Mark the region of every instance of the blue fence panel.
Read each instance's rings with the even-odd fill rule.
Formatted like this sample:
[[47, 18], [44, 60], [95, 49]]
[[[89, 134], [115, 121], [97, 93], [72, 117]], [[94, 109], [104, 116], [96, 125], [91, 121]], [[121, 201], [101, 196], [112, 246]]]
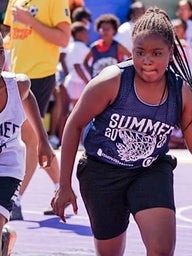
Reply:
[[95, 33], [94, 26], [94, 22], [96, 18], [102, 14], [107, 13], [111, 13], [116, 15], [119, 19], [121, 23], [125, 21], [126, 19], [126, 15], [129, 9], [129, 7], [132, 2], [131, 0], [106, 0], [108, 1], [100, 0], [95, 0], [97, 1], [91, 0], [85, 0], [85, 4], [87, 8], [91, 11], [92, 15], [93, 21], [91, 25], [90, 32], [90, 43], [98, 38], [98, 35], [96, 31]]

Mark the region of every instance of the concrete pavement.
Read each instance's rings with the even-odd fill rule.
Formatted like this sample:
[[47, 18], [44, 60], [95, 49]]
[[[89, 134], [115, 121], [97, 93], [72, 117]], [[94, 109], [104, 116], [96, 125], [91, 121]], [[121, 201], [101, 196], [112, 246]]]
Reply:
[[[75, 191], [77, 195], [79, 208], [78, 215], [73, 214], [71, 207], [68, 207], [66, 211], [67, 215], [67, 223], [63, 223], [57, 216], [45, 216], [42, 214], [43, 210], [49, 206], [53, 193], [54, 188], [50, 180], [45, 171], [38, 169], [35, 174], [23, 198], [22, 204], [23, 208], [24, 221], [13, 221], [8, 224], [17, 230], [17, 239], [13, 251], [12, 256], [84, 256], [90, 256], [94, 255], [94, 246], [88, 218], [80, 196], [77, 181], [74, 174], [73, 180]], [[175, 195], [177, 211], [177, 241], [175, 253], [175, 256], [192, 256], [192, 193], [191, 189], [192, 185], [192, 157], [187, 150], [171, 150], [171, 152], [178, 157], [178, 166], [175, 171]], [[145, 250], [141, 240], [139, 232], [137, 227], [132, 218], [127, 233], [127, 242], [125, 255], [129, 256], [145, 256]], [[57, 151], [58, 158], [60, 158], [60, 151]], [[80, 152], [79, 152], [76, 159], [78, 159]]]

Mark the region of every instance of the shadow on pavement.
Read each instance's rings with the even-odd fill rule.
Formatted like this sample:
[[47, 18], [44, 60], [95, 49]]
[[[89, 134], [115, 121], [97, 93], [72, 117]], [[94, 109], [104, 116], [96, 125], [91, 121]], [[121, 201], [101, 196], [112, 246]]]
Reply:
[[[77, 234], [83, 236], [92, 236], [92, 233], [90, 227], [85, 225], [73, 224], [65, 223], [61, 221], [59, 217], [52, 217], [54, 218], [50, 218], [42, 220], [25, 220], [22, 222], [27, 222], [34, 223], [38, 224], [38, 227], [27, 227], [27, 229], [35, 229], [46, 228], [50, 228], [60, 230], [65, 230], [72, 231]], [[69, 218], [69, 217], [70, 216], [66, 217]]]

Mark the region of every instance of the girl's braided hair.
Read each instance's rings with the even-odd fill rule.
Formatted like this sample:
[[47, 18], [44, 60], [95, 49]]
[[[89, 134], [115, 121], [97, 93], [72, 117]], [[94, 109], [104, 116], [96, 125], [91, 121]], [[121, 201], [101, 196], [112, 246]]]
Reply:
[[[133, 40], [140, 33], [144, 34], [149, 34], [149, 33], [158, 35], [165, 40], [170, 47], [174, 47], [173, 57], [174, 57], [170, 62], [170, 68], [178, 75], [184, 80], [188, 83], [188, 84], [192, 89], [192, 77], [189, 65], [183, 48], [175, 32], [171, 21], [169, 17], [165, 11], [156, 7], [150, 7], [135, 23], [133, 30], [132, 35]], [[180, 51], [181, 50], [183, 57], [181, 56]]]

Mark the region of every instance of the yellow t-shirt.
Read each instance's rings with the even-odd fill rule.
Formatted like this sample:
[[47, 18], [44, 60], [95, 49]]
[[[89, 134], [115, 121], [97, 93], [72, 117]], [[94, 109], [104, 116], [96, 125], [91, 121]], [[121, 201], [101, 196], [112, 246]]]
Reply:
[[56, 70], [56, 66], [58, 62], [59, 56], [59, 46], [53, 44], [44, 39], [36, 32], [30, 27], [18, 22], [13, 20], [13, 15], [12, 17], [11, 10], [12, 6], [21, 6], [28, 9], [31, 13], [37, 19], [46, 25], [52, 27], [56, 26], [59, 22], [71, 22], [70, 17], [70, 13], [68, 4], [68, 0], [10, 0], [7, 9], [4, 22], [7, 26], [8, 24], [11, 28], [11, 42], [10, 46], [11, 50], [11, 71], [18, 73], [23, 73], [27, 74], [31, 78], [40, 78], [48, 76], [54, 74]]

